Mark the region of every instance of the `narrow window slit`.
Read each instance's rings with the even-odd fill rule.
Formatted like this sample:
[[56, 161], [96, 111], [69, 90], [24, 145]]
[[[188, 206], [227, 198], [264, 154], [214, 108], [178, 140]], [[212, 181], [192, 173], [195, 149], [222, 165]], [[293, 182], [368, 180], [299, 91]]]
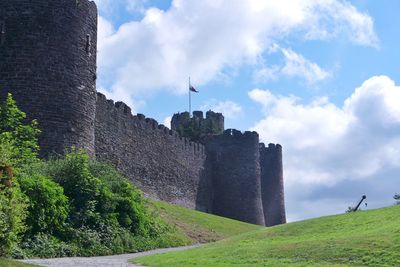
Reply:
[[0, 20], [0, 45], [3, 45], [5, 41], [6, 27], [5, 22], [4, 20]]
[[86, 37], [86, 52], [88, 56], [91, 56], [91, 38], [89, 34], [87, 34]]

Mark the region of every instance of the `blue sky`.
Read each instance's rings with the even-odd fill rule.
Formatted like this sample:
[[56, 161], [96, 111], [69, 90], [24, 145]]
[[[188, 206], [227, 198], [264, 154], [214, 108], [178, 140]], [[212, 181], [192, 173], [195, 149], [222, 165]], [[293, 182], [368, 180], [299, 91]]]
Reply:
[[173, 113], [188, 110], [187, 84], [189, 75], [200, 93], [192, 96], [193, 110], [213, 110], [223, 112], [226, 118], [226, 128], [236, 128], [242, 130], [257, 130], [263, 142], [281, 143], [284, 149], [286, 203], [290, 220], [294, 220], [342, 212], [355, 203], [362, 194], [367, 194], [370, 208], [393, 204], [392, 196], [400, 190], [400, 59], [398, 28], [400, 24], [400, 1], [356, 0], [352, 1], [336, 0], [210, 0], [198, 1], [190, 0], [158, 1], [146, 0], [96, 0], [99, 8], [98, 88], [110, 98], [128, 103], [133, 110], [166, 124]]

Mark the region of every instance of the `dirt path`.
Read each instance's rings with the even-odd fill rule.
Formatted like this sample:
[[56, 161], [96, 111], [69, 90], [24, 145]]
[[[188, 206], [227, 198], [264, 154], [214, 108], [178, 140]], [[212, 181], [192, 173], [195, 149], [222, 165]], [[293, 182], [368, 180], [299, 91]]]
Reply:
[[143, 252], [130, 254], [114, 255], [110, 256], [90, 257], [77, 257], [65, 258], [43, 259], [38, 259], [20, 260], [22, 262], [39, 265], [39, 266], [54, 267], [138, 267], [142, 266], [129, 263], [128, 260], [139, 257], [149, 255], [185, 250], [200, 246], [198, 245], [194, 245], [192, 246], [188, 246], [182, 247], [161, 249]]

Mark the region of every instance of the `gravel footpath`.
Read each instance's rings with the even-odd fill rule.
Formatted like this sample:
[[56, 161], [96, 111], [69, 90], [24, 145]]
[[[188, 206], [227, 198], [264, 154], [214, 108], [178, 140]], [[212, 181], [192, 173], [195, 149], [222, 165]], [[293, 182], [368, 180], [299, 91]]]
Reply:
[[141, 267], [141, 265], [137, 265], [129, 263], [128, 260], [139, 257], [149, 255], [185, 250], [197, 247], [200, 245], [194, 245], [190, 246], [171, 248], [161, 249], [143, 252], [130, 254], [125, 254], [108, 256], [92, 257], [78, 257], [64, 258], [42, 259], [36, 259], [20, 260], [21, 262], [39, 265], [39, 266], [58, 267]]

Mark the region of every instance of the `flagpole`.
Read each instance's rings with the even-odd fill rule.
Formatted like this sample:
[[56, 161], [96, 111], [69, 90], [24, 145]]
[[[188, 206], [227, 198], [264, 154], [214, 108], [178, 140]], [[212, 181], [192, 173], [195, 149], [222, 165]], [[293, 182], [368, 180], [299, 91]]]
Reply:
[[190, 82], [190, 75], [189, 78], [189, 88], [188, 86], [189, 94], [189, 118], [191, 115], [191, 97]]

